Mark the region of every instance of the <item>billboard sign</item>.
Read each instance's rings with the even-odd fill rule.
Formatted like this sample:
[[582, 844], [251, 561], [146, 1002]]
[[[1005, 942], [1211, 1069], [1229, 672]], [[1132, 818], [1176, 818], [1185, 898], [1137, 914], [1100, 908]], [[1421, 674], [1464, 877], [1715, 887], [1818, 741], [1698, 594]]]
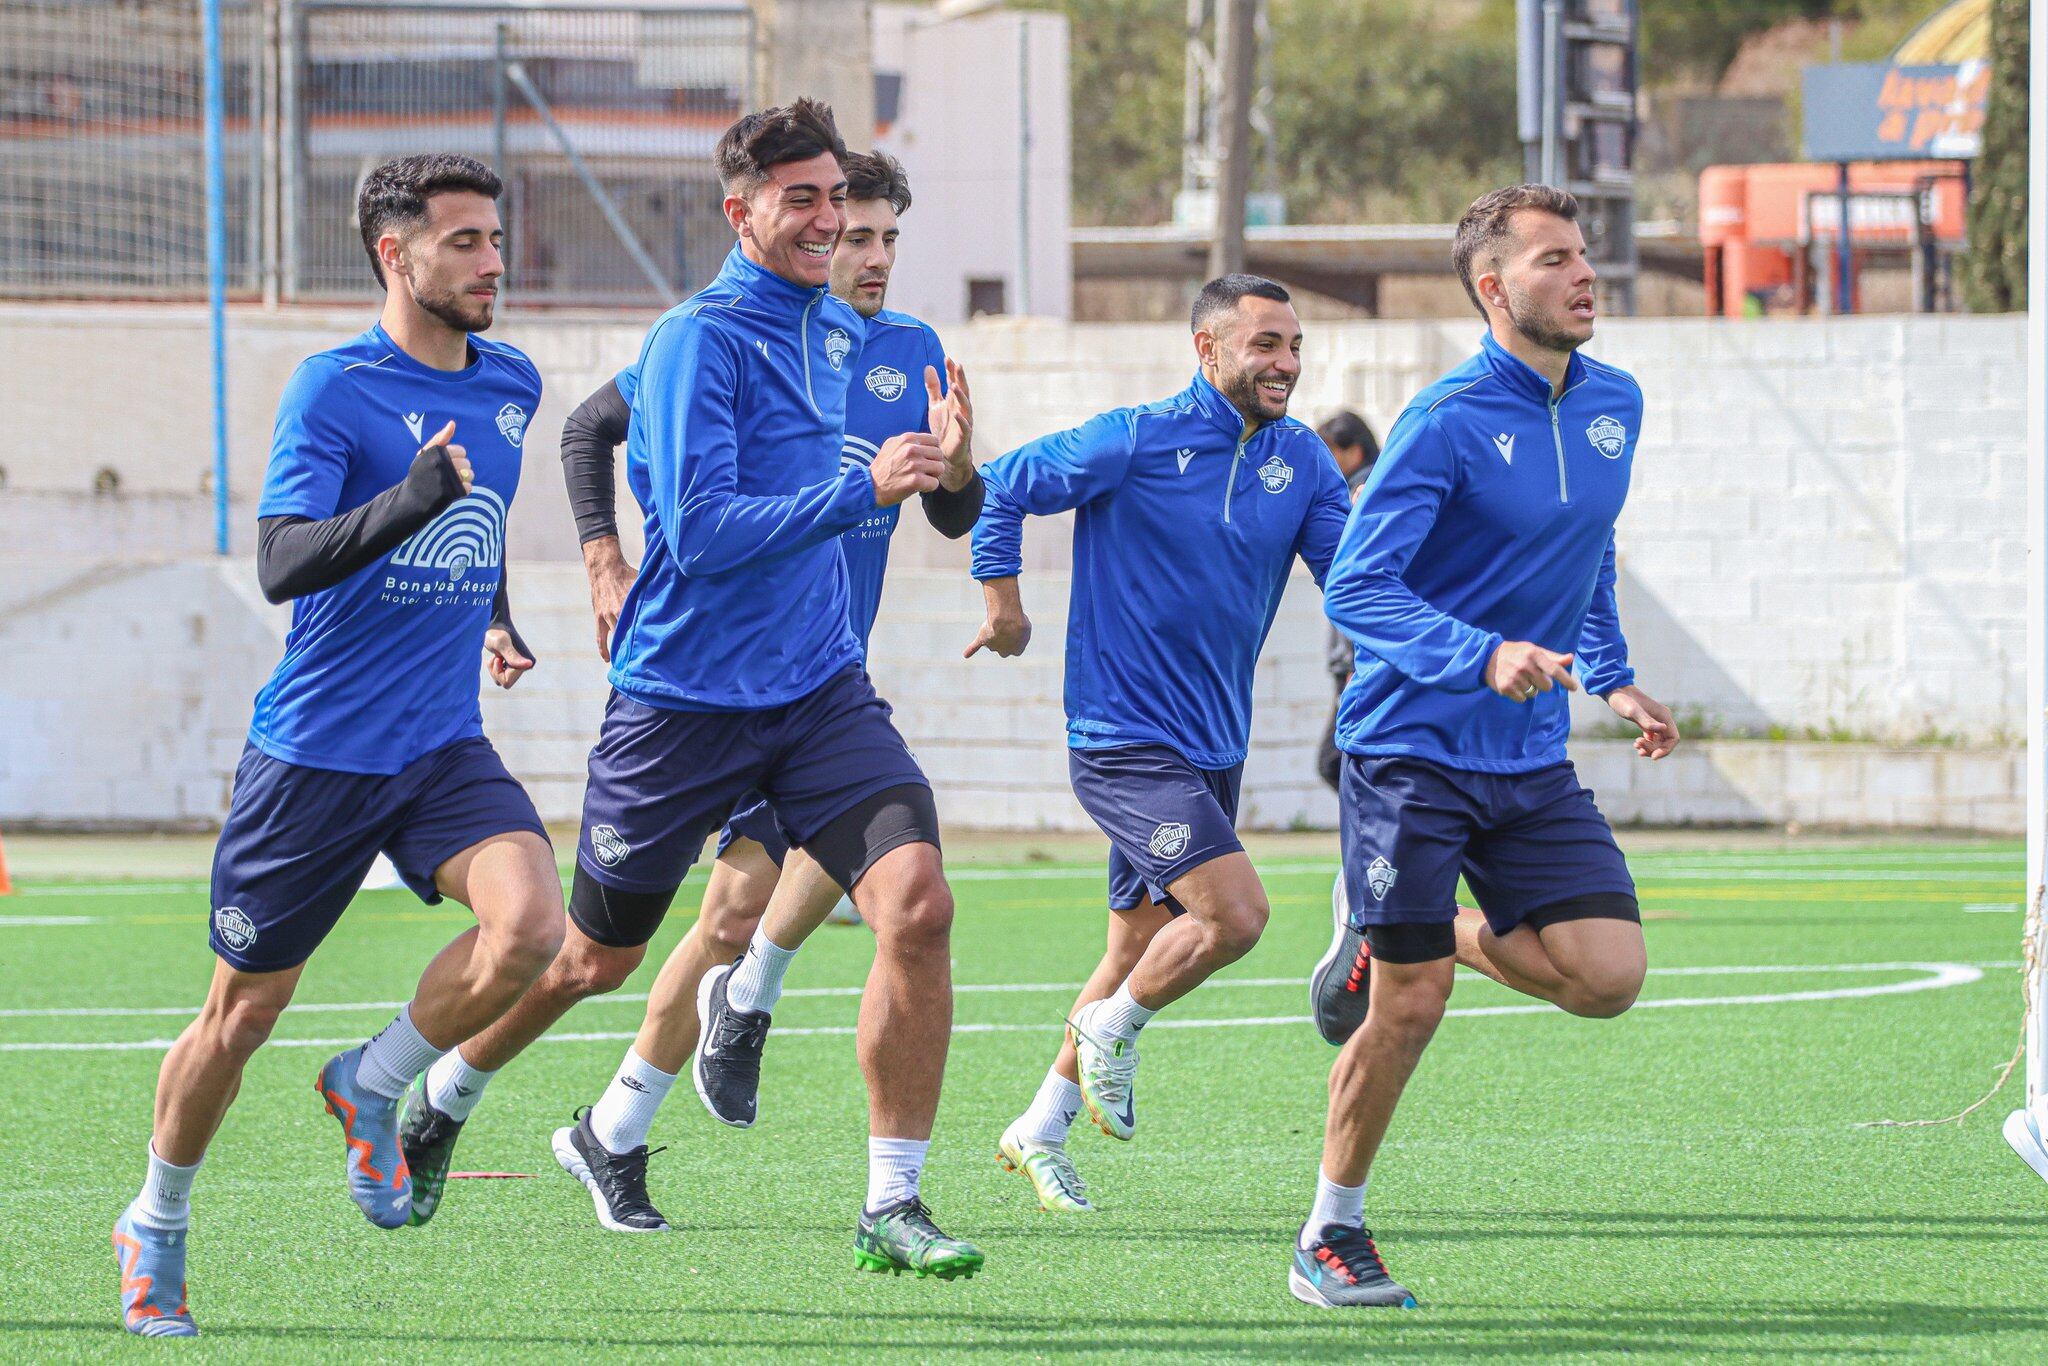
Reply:
[[1803, 85], [1803, 152], [1811, 160], [1838, 162], [1907, 159], [1969, 159], [1979, 154], [1991, 72], [1988, 61], [1968, 61], [1954, 65], [1899, 66], [1886, 63], [1825, 65], [1806, 68]]

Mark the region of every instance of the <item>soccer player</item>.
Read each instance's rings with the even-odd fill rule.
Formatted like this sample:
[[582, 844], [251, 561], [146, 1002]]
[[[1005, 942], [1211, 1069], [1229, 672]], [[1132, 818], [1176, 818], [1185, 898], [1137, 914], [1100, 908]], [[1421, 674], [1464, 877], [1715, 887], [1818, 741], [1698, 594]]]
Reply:
[[245, 1064], [285, 1010], [307, 960], [341, 915], [381, 850], [425, 902], [462, 901], [477, 919], [430, 963], [411, 1002], [379, 1033], [322, 1066], [315, 1087], [341, 1125], [346, 1189], [368, 1219], [385, 1229], [407, 1223], [413, 1194], [398, 1140], [398, 1097], [436, 1055], [492, 1022], [542, 973], [562, 940], [562, 899], [551, 847], [533, 805], [482, 734], [476, 661], [486, 653], [492, 680], [509, 689], [534, 663], [510, 624], [503, 569], [506, 513], [518, 485], [524, 429], [542, 394], [539, 373], [519, 351], [474, 336], [490, 325], [501, 264], [497, 174], [466, 156], [411, 156], [374, 168], [360, 190], [357, 221], [386, 302], [375, 327], [301, 364], [282, 397], [259, 513], [258, 577], [269, 600], [295, 602], [283, 659], [259, 694], [212, 871], [211, 944], [218, 958], [204, 1007], [168, 1052], [159, 1077], [146, 1181], [114, 1229], [125, 1325], [140, 1336], [195, 1334], [184, 1293], [189, 1191], [207, 1146], [238, 1091]]
[[1107, 1135], [1132, 1138], [1138, 1032], [1155, 1014], [1254, 947], [1269, 916], [1266, 892], [1233, 830], [1249, 736], [1253, 671], [1297, 555], [1321, 581], [1350, 508], [1343, 477], [1316, 432], [1286, 415], [1300, 368], [1301, 329], [1285, 288], [1257, 276], [1234, 274], [1206, 283], [1194, 303], [1191, 322], [1199, 372], [1181, 393], [1145, 406], [1114, 410], [1008, 453], [983, 469], [987, 501], [974, 533], [972, 575], [983, 583], [988, 616], [966, 653], [1020, 654], [1031, 633], [1018, 585], [1023, 517], [1077, 509], [1065, 686], [1071, 782], [1078, 800], [1110, 840], [1108, 948], [1069, 1015], [1069, 1034], [1029, 1109], [1000, 1136], [998, 1160], [1029, 1178], [1044, 1209], [1091, 1209], [1064, 1142], [1081, 1105]]
[[[737, 243], [713, 284], [659, 318], [642, 348], [628, 440], [628, 481], [646, 516], [646, 552], [612, 636], [611, 698], [592, 754], [565, 947], [545, 975], [500, 1024], [463, 1044], [457, 1081], [474, 1089], [582, 998], [616, 988], [639, 963], [703, 842], [749, 790], [764, 793], [792, 838], [838, 885], [848, 888], [879, 941], [861, 1012], [858, 1051], [870, 1092], [869, 1193], [855, 1233], [858, 1265], [954, 1278], [979, 1270], [983, 1254], [935, 1226], [919, 1191], [951, 1031], [950, 896], [943, 872], [932, 792], [866, 675], [850, 617], [840, 537], [882, 510], [938, 487], [946, 468], [939, 435], [910, 430], [886, 440], [870, 463], [841, 461], [848, 388], [858, 372], [866, 323], [826, 288], [843, 217], [846, 151], [826, 106], [801, 100], [740, 118], [722, 135], [714, 154]], [[616, 1152], [599, 1138], [587, 1107], [553, 1137], [557, 1159], [589, 1187], [601, 1223], [620, 1232], [667, 1228], [646, 1195], [646, 1145]]]
[[[1627, 492], [1644, 403], [1631, 376], [1580, 354], [1595, 329], [1594, 278], [1572, 196], [1554, 188], [1525, 184], [1484, 195], [1463, 214], [1452, 248], [1457, 273], [1488, 326], [1479, 354], [1421, 392], [1402, 413], [1347, 526], [1325, 589], [1326, 614], [1358, 645], [1358, 668], [1341, 701], [1341, 843], [1350, 922], [1339, 930], [1359, 971], [1323, 974], [1315, 1000], [1318, 1029], [1343, 1048], [1330, 1077], [1328, 1119], [1315, 1203], [1297, 1238], [1288, 1282], [1294, 1296], [1315, 1306], [1413, 1305], [1413, 1296], [1391, 1277], [1362, 1218], [1367, 1174], [1404, 1087], [1442, 1016], [1457, 963], [1581, 1017], [1614, 1017], [1634, 1003], [1647, 966], [1634, 884], [1608, 825], [1567, 759], [1567, 693], [1583, 687], [1640, 730], [1636, 752], [1658, 760], [1680, 739], [1669, 710], [1636, 688], [1617, 614], [1614, 526]], [[1454, 899], [1461, 872], [1480, 905], [1461, 910]]]
[[[590, 1116], [594, 1133], [610, 1151], [624, 1154], [646, 1145], [654, 1116], [682, 1068], [690, 1065], [703, 1103], [723, 1122], [746, 1128], [755, 1118], [761, 1050], [784, 971], [802, 941], [842, 900], [839, 887], [802, 849], [793, 849], [766, 798], [750, 792], [724, 828], [698, 918], [660, 970], [639, 1036]], [[924, 382], [949, 364], [931, 328], [883, 306], [910, 191], [901, 165], [883, 154], [848, 155], [845, 225], [832, 254], [831, 291], [868, 321], [857, 370], [863, 380], [849, 389], [843, 462], [867, 465], [887, 438], [928, 419], [918, 400], [935, 403]], [[615, 513], [614, 449], [627, 435], [638, 370], [629, 366], [570, 415], [563, 440], [564, 469], [586, 556], [602, 654], [608, 655], [619, 606], [635, 575], [620, 549]], [[408, 1108], [405, 1132], [414, 1171], [446, 1171], [456, 1136], [481, 1095], [481, 1084], [463, 1079], [463, 1057], [452, 1052], [432, 1069]], [[952, 364], [954, 412], [945, 447], [948, 463], [938, 488], [919, 497], [928, 519], [948, 537], [964, 536], [972, 526], [983, 496], [970, 453], [971, 415], [964, 375]], [[901, 509], [894, 505], [871, 514], [838, 539], [848, 574], [850, 616], [863, 653], [879, 606], [890, 538]], [[700, 986], [710, 972], [724, 978], [744, 956], [744, 972], [729, 990], [717, 988], [720, 1043], [698, 1055]], [[761, 922], [772, 904], [776, 918], [765, 934]]]

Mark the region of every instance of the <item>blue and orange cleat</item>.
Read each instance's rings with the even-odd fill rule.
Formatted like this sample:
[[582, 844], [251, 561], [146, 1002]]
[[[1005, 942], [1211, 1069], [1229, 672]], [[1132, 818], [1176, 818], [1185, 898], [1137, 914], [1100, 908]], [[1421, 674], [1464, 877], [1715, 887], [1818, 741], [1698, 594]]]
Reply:
[[123, 1317], [127, 1332], [141, 1336], [197, 1336], [198, 1331], [188, 1309], [186, 1293], [186, 1230], [159, 1230], [135, 1219], [132, 1205], [118, 1220], [111, 1235], [120, 1270]]
[[399, 1100], [380, 1096], [359, 1087], [355, 1076], [365, 1046], [359, 1046], [333, 1057], [322, 1069], [315, 1083], [329, 1113], [339, 1120], [346, 1144], [345, 1173], [349, 1195], [373, 1224], [388, 1229], [406, 1225], [412, 1210], [412, 1184], [399, 1137]]

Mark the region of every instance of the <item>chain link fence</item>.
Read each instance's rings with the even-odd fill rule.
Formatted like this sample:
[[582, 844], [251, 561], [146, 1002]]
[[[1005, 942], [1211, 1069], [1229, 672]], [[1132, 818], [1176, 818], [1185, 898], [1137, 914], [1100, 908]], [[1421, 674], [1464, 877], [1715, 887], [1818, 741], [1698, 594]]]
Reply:
[[[375, 287], [353, 217], [357, 188], [370, 167], [393, 156], [426, 151], [462, 151], [495, 164], [507, 182], [508, 295], [533, 304], [652, 304], [685, 295], [711, 277], [729, 243], [710, 153], [721, 130], [746, 107], [754, 29], [742, 0], [691, 4], [495, 4], [448, 0], [222, 0], [229, 288], [240, 297], [323, 301], [370, 297]], [[0, 0], [0, 295], [199, 298], [205, 287], [202, 57], [198, 0]]]

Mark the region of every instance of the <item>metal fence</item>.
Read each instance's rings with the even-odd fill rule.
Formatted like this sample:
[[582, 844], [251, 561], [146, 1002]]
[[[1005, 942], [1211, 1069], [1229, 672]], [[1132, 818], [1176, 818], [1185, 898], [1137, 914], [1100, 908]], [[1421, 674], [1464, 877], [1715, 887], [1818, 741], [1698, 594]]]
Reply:
[[[362, 176], [385, 158], [426, 150], [470, 152], [495, 164], [506, 178], [507, 294], [531, 304], [652, 303], [686, 294], [712, 275], [729, 240], [709, 156], [718, 134], [747, 104], [753, 28], [742, 0], [686, 4], [497, 4], [447, 0], [223, 0], [230, 290], [243, 297], [314, 301], [367, 297], [374, 287], [353, 214]], [[0, 0], [0, 295], [199, 297], [205, 283], [200, 24], [198, 0]]]

